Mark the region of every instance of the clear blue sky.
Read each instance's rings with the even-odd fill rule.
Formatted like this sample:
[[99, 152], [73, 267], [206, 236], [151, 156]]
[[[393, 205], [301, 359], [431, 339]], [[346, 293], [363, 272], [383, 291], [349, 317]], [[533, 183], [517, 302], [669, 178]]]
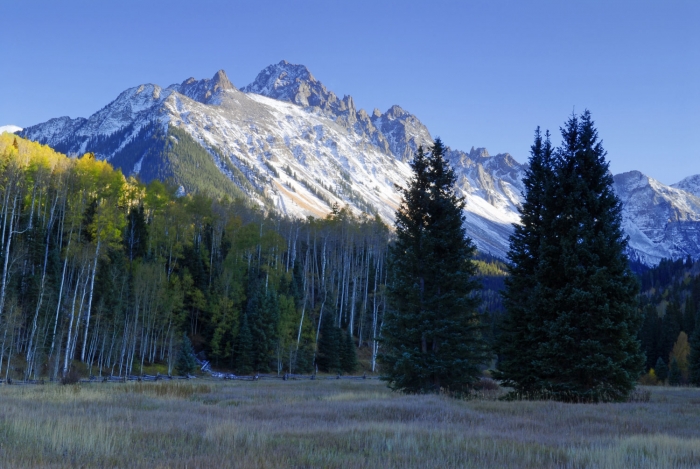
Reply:
[[210, 77], [221, 68], [239, 88], [251, 82], [262, 68], [281, 59], [306, 65], [318, 79], [338, 95], [351, 94], [359, 108], [384, 110], [396, 103], [415, 114], [450, 147], [467, 150], [472, 146], [485, 146], [491, 153], [508, 152], [521, 162], [526, 160], [536, 125], [551, 129], [559, 143], [559, 128], [573, 110], [591, 109], [614, 173], [637, 169], [669, 185], [700, 170], [700, 1], [586, 0], [514, 1], [364, 1], [134, 1], [4, 1], [0, 41], [3, 53], [0, 69], [0, 124], [32, 125], [56, 116], [87, 117], [111, 101], [126, 88], [148, 82], [165, 86], [185, 79]]

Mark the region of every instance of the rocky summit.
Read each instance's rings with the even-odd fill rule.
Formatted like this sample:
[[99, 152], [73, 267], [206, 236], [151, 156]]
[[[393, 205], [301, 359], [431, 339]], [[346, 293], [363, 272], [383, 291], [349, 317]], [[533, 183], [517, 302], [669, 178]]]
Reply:
[[[386, 111], [357, 109], [351, 96], [339, 97], [317, 80], [305, 66], [282, 61], [264, 68], [251, 84], [237, 89], [221, 69], [210, 79], [190, 79], [164, 88], [150, 83], [131, 88], [88, 118], [59, 117], [21, 130], [21, 136], [47, 144], [69, 155], [90, 152], [148, 183], [154, 179], [168, 180], [183, 194], [200, 190], [216, 196], [244, 197], [265, 208], [296, 217], [325, 216], [335, 204], [380, 217], [391, 225], [411, 171], [408, 163], [419, 146], [427, 147], [433, 142], [429, 130], [415, 115], [395, 104]], [[631, 258], [650, 265], [665, 257], [700, 257], [700, 176], [691, 177], [670, 188], [638, 172], [615, 175], [615, 188], [624, 205], [624, 226], [630, 238]], [[522, 180], [526, 166], [507, 154], [490, 155], [485, 148], [473, 148], [468, 152], [449, 148], [448, 157], [458, 177], [457, 191], [466, 198], [465, 227], [481, 251], [505, 258], [512, 225], [519, 222], [518, 206], [522, 198]]]

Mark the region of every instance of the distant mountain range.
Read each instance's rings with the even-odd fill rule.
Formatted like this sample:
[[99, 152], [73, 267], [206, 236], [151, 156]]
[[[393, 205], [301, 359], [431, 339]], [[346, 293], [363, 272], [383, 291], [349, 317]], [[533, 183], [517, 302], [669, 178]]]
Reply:
[[[59, 117], [21, 130], [19, 135], [51, 146], [66, 154], [80, 154], [89, 151], [121, 168], [126, 175], [138, 175], [145, 183], [155, 179], [167, 180], [180, 187], [180, 192], [204, 191], [213, 195], [248, 198], [263, 207], [292, 216], [325, 216], [335, 203], [381, 217], [391, 224], [401, 199], [399, 187], [405, 187], [411, 172], [408, 163], [417, 147], [431, 145], [431, 134], [416, 116], [396, 105], [383, 112], [357, 109], [351, 96], [338, 97], [315, 78], [305, 66], [281, 62], [263, 69], [252, 83], [238, 90], [221, 70], [210, 79], [197, 80], [192, 78], [165, 88], [149, 83], [125, 90], [115, 100], [88, 118]], [[615, 189], [624, 204], [624, 227], [630, 238], [630, 258], [650, 266], [663, 258], [700, 257], [700, 174], [668, 187], [636, 171], [615, 176]], [[507, 153], [491, 156], [485, 148], [473, 148], [467, 152], [451, 149], [447, 155], [458, 176], [458, 190], [466, 199], [466, 228], [480, 250], [504, 258], [508, 248], [508, 237], [519, 218], [517, 209], [523, 188], [521, 181], [526, 167]]]

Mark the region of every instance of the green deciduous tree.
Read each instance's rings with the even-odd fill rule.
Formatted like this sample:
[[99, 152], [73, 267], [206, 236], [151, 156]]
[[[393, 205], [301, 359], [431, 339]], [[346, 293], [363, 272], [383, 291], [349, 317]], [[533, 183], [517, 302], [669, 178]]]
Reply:
[[477, 309], [477, 301], [472, 294], [478, 287], [474, 279], [475, 269], [472, 259], [475, 247], [465, 233], [463, 212], [465, 201], [454, 193], [455, 175], [445, 158], [445, 146], [437, 138], [428, 156], [420, 147], [411, 164], [414, 173], [409, 186], [403, 193], [403, 202], [396, 214], [396, 240], [390, 249], [388, 292], [391, 306], [384, 323], [382, 352], [380, 356], [385, 378], [391, 388], [405, 392], [437, 392], [443, 388], [457, 393], [467, 391], [480, 375], [479, 366], [487, 361], [488, 354]]

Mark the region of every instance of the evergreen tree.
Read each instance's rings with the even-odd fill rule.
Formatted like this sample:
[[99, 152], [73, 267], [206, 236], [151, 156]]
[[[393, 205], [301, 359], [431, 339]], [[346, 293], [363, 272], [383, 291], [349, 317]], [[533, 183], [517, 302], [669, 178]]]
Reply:
[[684, 311], [683, 314], [683, 330], [690, 336], [692, 335], [695, 329], [696, 321], [696, 310], [695, 303], [693, 300], [692, 295], [688, 295], [686, 298]]
[[445, 159], [445, 148], [440, 139], [436, 139], [429, 156], [420, 147], [412, 163], [413, 175], [409, 188], [405, 190], [402, 204], [396, 215], [396, 240], [390, 248], [389, 270], [390, 276], [389, 298], [391, 307], [386, 316], [382, 336], [382, 352], [379, 358], [383, 365], [384, 378], [392, 389], [408, 392], [436, 392], [443, 388], [456, 392], [465, 392], [479, 377], [479, 366], [489, 360], [477, 308], [477, 301], [472, 294], [478, 287], [474, 279], [475, 269], [472, 259], [475, 249], [473, 243], [465, 234], [463, 209], [466, 202], [454, 193], [455, 174]]
[[658, 358], [662, 355], [658, 350], [659, 332], [661, 329], [661, 321], [655, 308], [652, 304], [647, 304], [642, 308], [643, 318], [643, 323], [639, 333], [639, 338], [642, 349], [646, 356], [646, 369], [654, 368]]
[[[522, 337], [515, 336], [511, 350], [519, 350], [528, 356], [523, 360], [534, 375], [526, 379], [516, 373], [505, 375], [519, 388], [535, 394], [541, 391], [558, 400], [579, 402], [608, 400], [624, 401], [632, 390], [643, 368], [644, 360], [637, 338], [642, 319], [637, 310], [637, 282], [630, 270], [625, 252], [627, 244], [621, 226], [621, 205], [613, 191], [613, 181], [589, 111], [580, 117], [572, 116], [562, 130], [563, 143], [556, 153], [553, 180], [547, 189], [539, 215], [541, 227], [535, 272], [535, 286], [530, 290], [520, 290], [532, 284], [511, 284], [506, 298], [523, 298], [530, 292], [526, 310], [534, 313]], [[521, 262], [516, 250], [513, 261]], [[537, 213], [527, 213], [537, 218]]]
[[241, 325], [237, 339], [236, 362], [236, 369], [241, 374], [248, 374], [252, 372], [253, 368], [253, 361], [252, 357], [253, 353], [253, 346], [252, 337], [248, 321], [248, 314], [243, 314]]
[[679, 365], [677, 361], [674, 356], [674, 358], [672, 358], [670, 363], [668, 381], [670, 386], [679, 386], [682, 382], [682, 373]]
[[662, 383], [665, 382], [668, 377], [669, 369], [666, 363], [662, 358], [663, 357], [658, 357], [654, 368], [657, 377]]
[[670, 352], [682, 328], [682, 315], [677, 300], [675, 298], [668, 303], [662, 322], [660, 342], [659, 347], [659, 351], [662, 356], [667, 356]]
[[688, 372], [689, 382], [694, 385], [700, 387], [700, 327], [696, 327], [700, 325], [700, 312], [696, 318], [696, 326], [689, 340], [690, 348], [690, 352], [688, 362]]
[[194, 351], [191, 342], [187, 336], [188, 335], [183, 335], [182, 341], [175, 365], [175, 369], [178, 375], [182, 376], [186, 376], [190, 373], [194, 372], [197, 368]]
[[552, 146], [547, 132], [543, 141], [539, 126], [535, 133], [535, 141], [531, 148], [531, 156], [523, 183], [525, 188], [524, 201], [520, 210], [522, 223], [514, 225], [514, 231], [510, 239], [509, 264], [508, 268], [509, 274], [505, 281], [506, 288], [503, 295], [506, 315], [502, 324], [502, 332], [497, 345], [497, 351], [499, 355], [498, 369], [495, 374], [496, 378], [502, 380], [504, 385], [515, 389], [516, 394], [530, 394], [537, 390], [539, 370], [535, 365], [535, 359], [532, 354], [543, 339], [541, 334], [533, 334], [532, 331], [542, 329], [535, 326], [539, 318], [532, 302], [537, 284], [536, 274], [539, 261], [539, 249], [544, 227], [542, 223], [543, 212], [546, 208], [547, 193], [554, 174]]
[[357, 355], [354, 340], [348, 327], [344, 336], [342, 352], [340, 356], [340, 366], [343, 371], [347, 373], [353, 373], [356, 369], [358, 365]]
[[313, 369], [313, 349], [312, 344], [305, 341], [299, 348], [296, 352], [296, 356], [295, 365], [293, 372], [298, 374], [303, 373], [310, 373]]
[[332, 316], [326, 313], [321, 321], [321, 333], [318, 342], [318, 346], [316, 362], [318, 366], [319, 370], [330, 373], [340, 372], [341, 368], [340, 353], [340, 347], [342, 343], [342, 336], [339, 328], [334, 325]]

